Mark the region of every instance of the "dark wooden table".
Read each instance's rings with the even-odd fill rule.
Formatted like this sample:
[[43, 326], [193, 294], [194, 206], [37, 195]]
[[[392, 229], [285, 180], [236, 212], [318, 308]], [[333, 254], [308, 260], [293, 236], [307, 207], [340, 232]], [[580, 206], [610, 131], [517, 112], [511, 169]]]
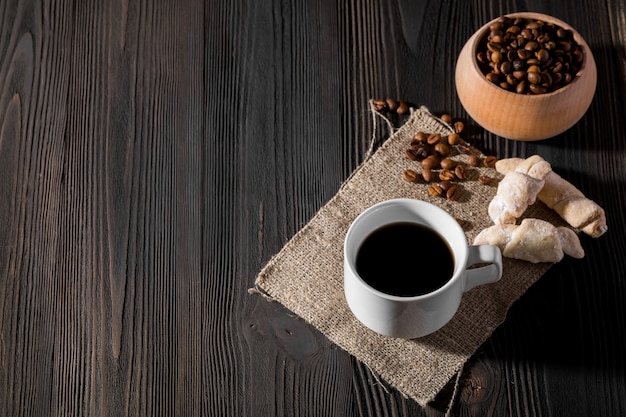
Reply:
[[[452, 398], [452, 415], [536, 416], [626, 416], [626, 1], [595, 2], [415, 1], [204, 1], [0, 1], [0, 6], [0, 416], [176, 415], [237, 416], [440, 416]], [[590, 109], [580, 122], [558, 137], [535, 143], [517, 143], [483, 132], [474, 136], [475, 145], [500, 157], [543, 155], [559, 172], [607, 210], [610, 231], [600, 239], [582, 238], [586, 254], [583, 260], [566, 259], [556, 265], [513, 306], [506, 320], [468, 362], [456, 398], [448, 396], [424, 409], [389, 386], [378, 384], [371, 371], [287, 309], [247, 292], [261, 267], [329, 200], [366, 154], [373, 128], [367, 99], [395, 97], [470, 121], [455, 94], [453, 78], [457, 53], [474, 30], [497, 15], [522, 9], [551, 14], [573, 25], [589, 42], [598, 65], [598, 88]]]

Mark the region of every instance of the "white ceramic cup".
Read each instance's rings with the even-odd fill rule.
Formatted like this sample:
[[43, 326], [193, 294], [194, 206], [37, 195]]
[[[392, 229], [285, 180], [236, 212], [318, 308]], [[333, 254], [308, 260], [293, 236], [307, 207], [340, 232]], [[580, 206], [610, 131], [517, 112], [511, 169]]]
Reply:
[[[381, 202], [367, 209], [356, 218], [349, 228], [344, 241], [344, 287], [347, 303], [358, 320], [372, 330], [386, 336], [410, 339], [421, 337], [436, 331], [448, 323], [458, 309], [463, 293], [479, 285], [495, 282], [501, 278], [502, 270], [502, 257], [499, 249], [492, 245], [469, 246], [464, 232], [456, 220], [444, 210], [434, 205], [423, 201], [410, 199], [394, 199]], [[356, 261], [358, 250], [365, 239], [374, 231], [385, 225], [399, 222], [414, 222], [425, 226], [437, 232], [449, 245], [454, 259], [453, 275], [442, 287], [423, 295], [405, 297], [387, 294], [377, 290], [364, 281], [357, 272]], [[482, 262], [487, 265], [468, 270], [468, 267]], [[389, 276], [389, 280], [406, 278]]]

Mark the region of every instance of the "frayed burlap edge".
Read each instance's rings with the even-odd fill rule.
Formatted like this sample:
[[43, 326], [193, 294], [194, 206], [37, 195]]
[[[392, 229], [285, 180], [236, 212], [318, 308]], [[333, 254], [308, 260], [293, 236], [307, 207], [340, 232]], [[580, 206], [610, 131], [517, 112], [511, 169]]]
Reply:
[[[391, 198], [414, 198], [431, 202], [446, 210], [462, 224], [470, 243], [482, 229], [492, 224], [487, 212], [487, 205], [495, 194], [499, 174], [492, 168], [471, 168], [469, 178], [459, 184], [463, 192], [457, 202], [430, 196], [425, 183], [406, 183], [400, 176], [406, 167], [421, 171], [418, 163], [406, 159], [404, 151], [417, 131], [447, 135], [453, 130], [423, 107], [412, 110], [408, 120], [357, 168], [336, 194], [266, 265], [258, 275], [253, 292], [279, 302], [318, 329], [334, 343], [354, 356], [405, 396], [413, 399], [423, 406], [432, 401], [442, 388], [453, 379], [467, 360], [503, 321], [510, 306], [516, 300], [550, 268], [551, 264], [534, 264], [505, 258], [503, 278], [497, 283], [478, 287], [465, 294], [458, 312], [448, 324], [435, 333], [420, 339], [408, 340], [386, 337], [372, 332], [355, 319], [346, 303], [343, 291], [343, 240], [348, 227], [357, 215], [372, 205]], [[528, 209], [526, 216], [541, 218], [558, 223], [558, 216], [539, 202]], [[480, 175], [494, 178], [492, 185], [484, 185], [476, 181]], [[451, 158], [465, 164], [468, 155], [457, 154]], [[385, 117], [371, 108], [374, 117]], [[481, 154], [476, 148], [471, 152]], [[391, 121], [385, 119], [391, 129]]]

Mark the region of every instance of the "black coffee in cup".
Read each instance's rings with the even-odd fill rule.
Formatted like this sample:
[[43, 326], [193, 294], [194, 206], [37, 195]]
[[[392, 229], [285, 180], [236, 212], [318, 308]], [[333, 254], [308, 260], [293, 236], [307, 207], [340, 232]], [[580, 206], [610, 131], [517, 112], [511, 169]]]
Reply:
[[356, 260], [356, 270], [359, 276], [369, 285], [377, 290], [390, 295], [408, 297], [427, 294], [441, 287], [452, 277], [454, 269], [454, 259], [452, 251], [447, 242], [435, 231], [421, 224], [409, 222], [397, 222], [385, 225], [375, 230], [365, 238], [358, 250]]

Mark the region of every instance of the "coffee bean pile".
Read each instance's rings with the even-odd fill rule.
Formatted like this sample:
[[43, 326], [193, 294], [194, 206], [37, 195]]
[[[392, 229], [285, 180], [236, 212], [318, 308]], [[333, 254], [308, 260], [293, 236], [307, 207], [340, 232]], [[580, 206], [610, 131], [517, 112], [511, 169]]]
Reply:
[[565, 86], [574, 80], [582, 65], [584, 58], [583, 48], [573, 39], [573, 32], [554, 24], [533, 19], [501, 17], [489, 26], [489, 31], [478, 44], [476, 59], [487, 80], [507, 90], [521, 94], [541, 94], [554, 91]]
[[[435, 197], [440, 196], [452, 201], [459, 199], [463, 193], [459, 183], [470, 177], [470, 170], [475, 167], [483, 166], [494, 168], [497, 160], [496, 156], [487, 156], [483, 158], [473, 153], [470, 145], [460, 137], [465, 128], [464, 123], [460, 121], [453, 122], [451, 115], [445, 114], [439, 118], [453, 128], [454, 132], [446, 136], [436, 133], [429, 134], [421, 131], [414, 135], [405, 151], [406, 158], [421, 165], [421, 173], [414, 169], [405, 169], [402, 174], [404, 181], [416, 183], [422, 181], [429, 184], [428, 193]], [[456, 154], [468, 154], [467, 163], [458, 162], [450, 157]], [[490, 184], [486, 177], [482, 177], [481, 183], [486, 185]]]
[[384, 112], [388, 111], [398, 113], [396, 114], [402, 115], [408, 113], [410, 108], [409, 104], [404, 101], [391, 98], [385, 99], [374, 99], [372, 103], [375, 110], [380, 112]]

